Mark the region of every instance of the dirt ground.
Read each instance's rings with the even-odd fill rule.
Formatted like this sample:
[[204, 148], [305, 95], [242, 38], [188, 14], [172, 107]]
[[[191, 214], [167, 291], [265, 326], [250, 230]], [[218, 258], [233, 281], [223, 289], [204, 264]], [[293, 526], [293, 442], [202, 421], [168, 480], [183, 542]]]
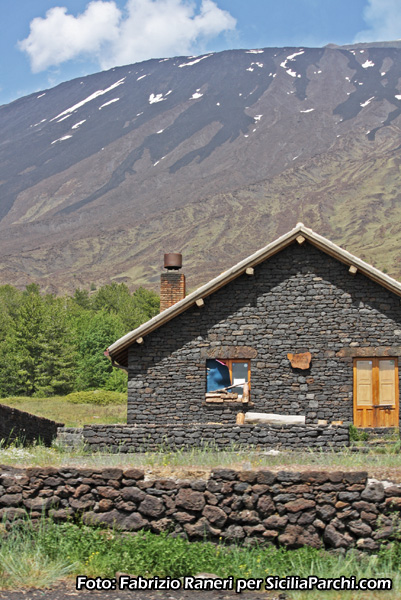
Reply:
[[286, 600], [288, 597], [285, 593], [273, 594], [266, 592], [244, 592], [239, 595], [234, 591], [167, 591], [151, 592], [147, 591], [139, 592], [126, 590], [106, 591], [76, 591], [74, 582], [66, 582], [61, 585], [50, 589], [40, 590], [26, 590], [0, 591], [0, 600], [72, 600], [78, 598], [83, 598], [89, 600], [232, 600], [241, 598], [243, 600]]

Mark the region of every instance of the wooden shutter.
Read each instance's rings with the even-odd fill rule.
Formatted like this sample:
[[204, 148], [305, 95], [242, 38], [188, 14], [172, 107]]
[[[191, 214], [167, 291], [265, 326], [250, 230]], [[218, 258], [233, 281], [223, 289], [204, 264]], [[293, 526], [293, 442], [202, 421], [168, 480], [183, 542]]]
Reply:
[[395, 360], [385, 360], [381, 359], [379, 362], [379, 405], [395, 405], [395, 390], [396, 386], [395, 377]]
[[378, 359], [378, 393], [376, 413], [376, 427], [398, 427], [398, 369], [395, 359]]
[[398, 427], [399, 412], [398, 387], [398, 372], [397, 359], [391, 358], [372, 358], [370, 359], [355, 359], [354, 364], [354, 424], [358, 427]]
[[373, 395], [373, 360], [355, 360], [354, 365], [354, 424], [358, 427], [374, 427]]
[[369, 406], [373, 404], [373, 364], [371, 360], [367, 361], [357, 360], [356, 365], [357, 405], [365, 406]]

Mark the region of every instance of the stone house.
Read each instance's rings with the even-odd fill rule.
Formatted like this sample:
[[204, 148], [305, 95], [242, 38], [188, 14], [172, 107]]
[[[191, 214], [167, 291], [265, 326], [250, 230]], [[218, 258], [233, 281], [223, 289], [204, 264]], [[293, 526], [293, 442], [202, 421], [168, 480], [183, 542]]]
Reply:
[[401, 284], [395, 280], [299, 223], [295, 228], [179, 301], [176, 290], [185, 290], [185, 276], [177, 269], [162, 274], [162, 312], [110, 346], [108, 352], [114, 364], [128, 368], [128, 424], [153, 424], [235, 423], [238, 413], [258, 412], [304, 417], [306, 424], [340, 421], [362, 427], [399, 427], [399, 384], [398, 361], [401, 354]]

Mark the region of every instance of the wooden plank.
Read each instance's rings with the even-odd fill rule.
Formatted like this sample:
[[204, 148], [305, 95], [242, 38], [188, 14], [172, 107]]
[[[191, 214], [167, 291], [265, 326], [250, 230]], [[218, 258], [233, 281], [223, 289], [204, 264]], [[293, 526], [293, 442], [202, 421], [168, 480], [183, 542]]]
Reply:
[[263, 413], [247, 412], [245, 415], [245, 423], [272, 423], [288, 425], [291, 424], [305, 424], [305, 415], [283, 415], [271, 413]]
[[243, 425], [245, 421], [245, 414], [242, 412], [238, 412], [236, 418], [236, 424], [239, 425]]

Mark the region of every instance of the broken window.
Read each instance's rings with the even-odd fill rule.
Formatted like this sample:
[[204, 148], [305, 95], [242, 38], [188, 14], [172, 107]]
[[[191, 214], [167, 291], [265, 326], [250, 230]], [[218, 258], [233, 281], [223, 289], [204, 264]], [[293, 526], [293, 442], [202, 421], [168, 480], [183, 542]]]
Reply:
[[244, 384], [250, 384], [250, 361], [238, 359], [209, 359], [206, 364], [207, 368], [207, 393], [219, 390], [227, 390], [229, 392], [238, 394], [239, 399], [243, 397]]

